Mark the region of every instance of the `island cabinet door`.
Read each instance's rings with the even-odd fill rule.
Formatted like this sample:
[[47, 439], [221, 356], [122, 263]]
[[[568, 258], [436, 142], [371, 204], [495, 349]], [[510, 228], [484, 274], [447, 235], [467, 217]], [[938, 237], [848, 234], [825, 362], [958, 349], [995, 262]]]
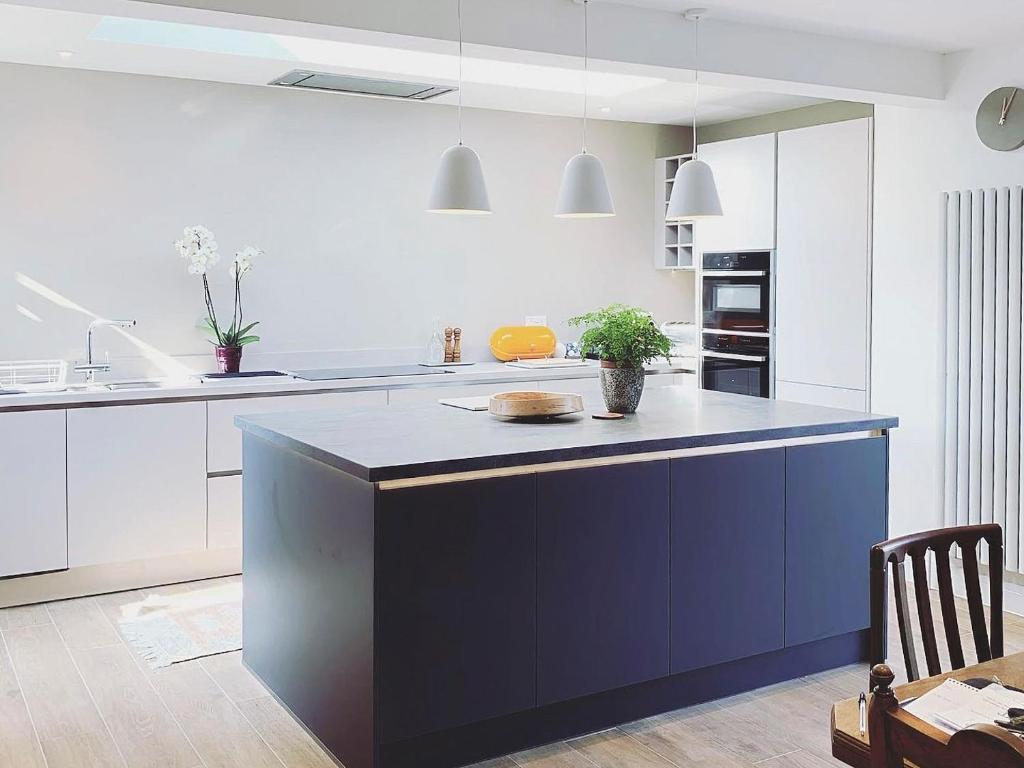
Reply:
[[669, 482], [667, 460], [538, 474], [538, 704], [547, 704], [668, 675], [668, 584]]
[[379, 708], [382, 740], [393, 741], [534, 707], [536, 696], [536, 478], [532, 475], [379, 491], [377, 497], [377, 656]]
[[671, 539], [672, 603], [671, 663], [673, 674], [781, 649], [784, 644], [785, 513], [785, 451], [781, 448], [676, 459], [671, 460]]
[[792, 646], [869, 628], [869, 551], [871, 546], [885, 538], [887, 529], [887, 437], [878, 437], [787, 448], [786, 471], [787, 521], [786, 534], [786, 646]]

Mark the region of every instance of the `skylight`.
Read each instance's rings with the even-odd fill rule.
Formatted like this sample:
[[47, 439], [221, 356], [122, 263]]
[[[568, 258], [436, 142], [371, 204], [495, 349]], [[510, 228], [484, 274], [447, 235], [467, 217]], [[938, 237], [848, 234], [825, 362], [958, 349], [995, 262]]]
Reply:
[[[437, 81], [456, 79], [458, 60], [454, 54], [445, 54], [382, 46], [159, 21], [108, 16], [103, 18], [90, 33], [90, 40], [134, 44], [303, 63], [311, 66], [330, 67], [346, 73], [381, 74]], [[584, 89], [582, 69], [469, 57], [465, 57], [463, 80], [468, 83], [554, 92], [582, 94]], [[589, 76], [589, 92], [600, 97], [611, 97], [663, 84], [665, 79], [592, 70]]]

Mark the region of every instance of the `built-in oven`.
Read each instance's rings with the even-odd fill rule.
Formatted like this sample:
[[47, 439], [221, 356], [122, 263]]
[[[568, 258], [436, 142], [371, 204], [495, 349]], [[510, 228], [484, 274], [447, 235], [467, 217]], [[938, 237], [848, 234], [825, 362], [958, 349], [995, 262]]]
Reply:
[[702, 353], [702, 388], [711, 390], [766, 398], [770, 396], [771, 383], [770, 360], [770, 339], [766, 336], [755, 336], [737, 335], [718, 332], [712, 333], [705, 332], [703, 336]]
[[767, 251], [749, 252], [705, 253], [703, 257], [702, 286], [702, 324], [704, 328], [716, 330], [769, 333], [771, 319], [770, 307], [771, 297], [770, 263], [772, 255]]
[[702, 304], [701, 385], [705, 389], [767, 398], [771, 396], [771, 326], [772, 320], [771, 251], [746, 251], [739, 252], [705, 253], [702, 258]]

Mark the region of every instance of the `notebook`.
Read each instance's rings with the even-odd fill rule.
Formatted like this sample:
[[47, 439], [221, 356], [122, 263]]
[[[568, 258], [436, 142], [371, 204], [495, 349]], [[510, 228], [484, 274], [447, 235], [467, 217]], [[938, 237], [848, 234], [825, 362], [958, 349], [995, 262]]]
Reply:
[[940, 685], [906, 705], [903, 709], [950, 734], [974, 724], [985, 723], [992, 724], [997, 717], [1006, 717], [1009, 707], [1024, 707], [1024, 693], [1010, 690], [995, 682], [981, 689], [951, 679], [947, 679]]

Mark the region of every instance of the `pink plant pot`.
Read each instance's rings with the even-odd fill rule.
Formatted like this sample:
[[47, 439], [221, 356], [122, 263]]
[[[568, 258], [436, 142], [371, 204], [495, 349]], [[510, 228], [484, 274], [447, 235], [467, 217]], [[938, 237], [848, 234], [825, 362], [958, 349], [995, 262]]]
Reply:
[[243, 348], [240, 346], [217, 346], [215, 350], [219, 373], [239, 373]]

